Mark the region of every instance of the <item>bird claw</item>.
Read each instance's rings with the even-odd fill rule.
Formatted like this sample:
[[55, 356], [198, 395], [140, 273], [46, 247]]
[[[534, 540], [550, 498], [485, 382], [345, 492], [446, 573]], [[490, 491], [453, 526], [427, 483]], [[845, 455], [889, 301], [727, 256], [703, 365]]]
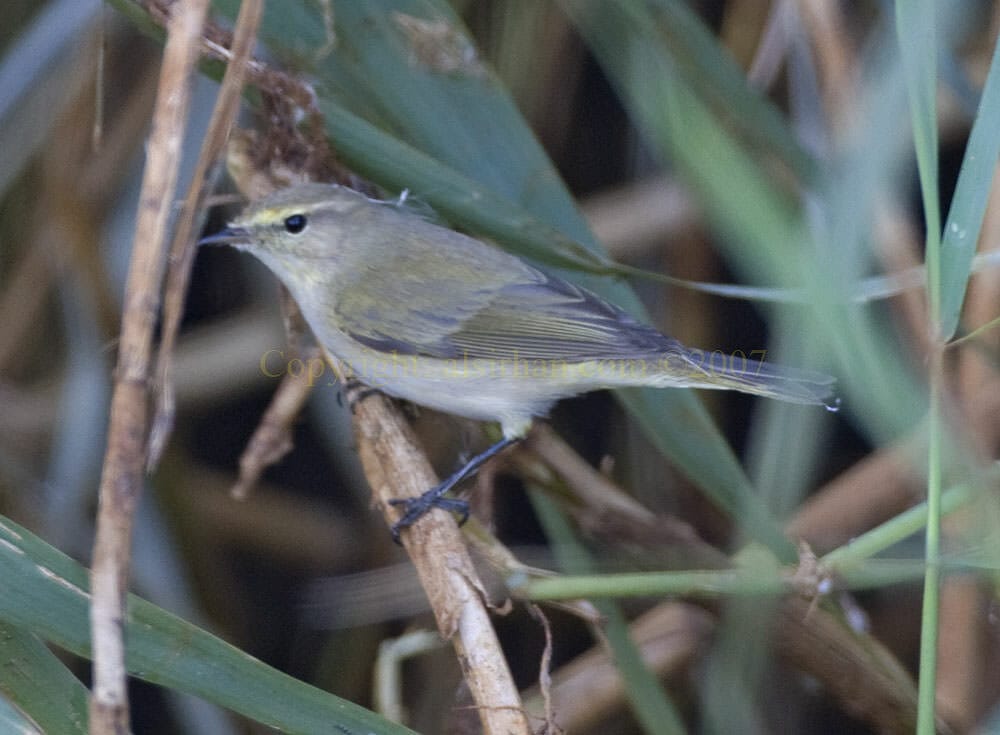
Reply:
[[404, 508], [400, 518], [392, 525], [391, 530], [392, 537], [395, 543], [399, 544], [401, 531], [411, 526], [435, 507], [458, 515], [458, 524], [462, 525], [468, 520], [470, 511], [468, 502], [457, 498], [443, 497], [439, 485], [417, 497], [407, 498], [395, 498], [388, 501], [391, 506]]

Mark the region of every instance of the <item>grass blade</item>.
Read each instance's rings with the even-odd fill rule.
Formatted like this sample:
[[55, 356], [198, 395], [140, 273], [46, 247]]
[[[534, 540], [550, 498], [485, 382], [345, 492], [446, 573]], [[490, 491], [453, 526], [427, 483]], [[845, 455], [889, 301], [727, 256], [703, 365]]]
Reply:
[[980, 101], [977, 116], [968, 140], [955, 191], [943, 234], [940, 256], [940, 333], [943, 340], [951, 339], [957, 329], [967, 285], [1000, 151], [1000, 136], [996, 132], [1000, 127], [1000, 42], [994, 48], [992, 61]]
[[0, 669], [0, 692], [47, 735], [84, 735], [87, 731], [87, 689], [35, 635], [21, 628], [0, 622], [0, 660], [4, 661]]
[[[286, 733], [328, 732], [332, 728], [389, 735], [413, 732], [359, 706], [312, 687], [270, 667], [212, 635], [135, 596], [130, 596], [127, 629], [128, 642], [127, 665], [131, 675], [175, 690], [192, 694]], [[89, 586], [88, 571], [23, 528], [0, 517], [0, 576], [6, 589], [0, 596], [0, 621], [20, 627], [68, 651], [88, 658], [90, 654], [90, 637], [88, 620]]]
[[[938, 180], [938, 143], [936, 107], [938, 30], [936, 0], [920, 0], [916, 2], [896, 2], [897, 35], [908, 94], [926, 227], [925, 255], [930, 323], [935, 338], [941, 334], [941, 240]], [[926, 567], [924, 577], [918, 688], [918, 712], [917, 733], [931, 735], [936, 731], [935, 707], [940, 578], [940, 527], [942, 480], [942, 433], [944, 429], [941, 405], [941, 356], [936, 340], [931, 358], [928, 471], [927, 484], [928, 489], [925, 552]]]

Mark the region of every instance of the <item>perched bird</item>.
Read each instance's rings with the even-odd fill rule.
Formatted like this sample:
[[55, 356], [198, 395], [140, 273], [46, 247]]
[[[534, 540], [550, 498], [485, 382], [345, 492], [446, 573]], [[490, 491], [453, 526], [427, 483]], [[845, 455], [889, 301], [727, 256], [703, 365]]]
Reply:
[[465, 502], [443, 496], [488, 459], [525, 435], [534, 417], [545, 416], [557, 400], [589, 391], [627, 386], [686, 387], [735, 390], [835, 410], [838, 404], [832, 393], [834, 379], [823, 374], [749, 360], [718, 366], [707, 363], [703, 351], [691, 350], [591, 292], [545, 272], [493, 246], [432, 223], [395, 202], [373, 200], [344, 186], [305, 184], [282, 190], [249, 205], [225, 230], [201, 240], [201, 244], [229, 244], [253, 254], [274, 272], [295, 298], [318, 342], [362, 383], [423, 406], [474, 419], [500, 422], [504, 438], [419, 498], [399, 500], [405, 511], [393, 529], [394, 536], [435, 506], [467, 515]]

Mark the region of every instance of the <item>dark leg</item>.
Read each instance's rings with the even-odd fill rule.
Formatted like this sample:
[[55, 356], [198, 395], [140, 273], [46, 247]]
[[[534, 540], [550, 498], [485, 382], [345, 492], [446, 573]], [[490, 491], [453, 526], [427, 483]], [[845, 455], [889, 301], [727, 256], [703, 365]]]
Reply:
[[399, 535], [402, 530], [412, 525], [434, 507], [459, 514], [459, 525], [467, 520], [469, 512], [468, 503], [460, 499], [442, 497], [459, 483], [476, 472], [484, 463], [508, 447], [520, 440], [520, 438], [505, 438], [469, 461], [461, 468], [445, 480], [418, 497], [394, 499], [389, 501], [391, 505], [404, 507], [404, 514], [391, 528], [393, 539], [399, 544]]

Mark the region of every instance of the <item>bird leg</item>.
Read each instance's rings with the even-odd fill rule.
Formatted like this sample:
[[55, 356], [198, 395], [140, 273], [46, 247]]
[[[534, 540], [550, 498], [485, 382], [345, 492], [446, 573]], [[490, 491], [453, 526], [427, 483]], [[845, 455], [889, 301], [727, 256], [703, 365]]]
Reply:
[[468, 502], [462, 499], [442, 497], [462, 481], [473, 474], [487, 461], [521, 439], [519, 437], [506, 437], [473, 458], [462, 467], [442, 482], [417, 497], [392, 499], [388, 502], [394, 506], [402, 506], [404, 510], [402, 516], [390, 529], [395, 542], [399, 543], [400, 532], [413, 524], [432, 509], [437, 508], [458, 514], [460, 525], [468, 519], [469, 511]]

